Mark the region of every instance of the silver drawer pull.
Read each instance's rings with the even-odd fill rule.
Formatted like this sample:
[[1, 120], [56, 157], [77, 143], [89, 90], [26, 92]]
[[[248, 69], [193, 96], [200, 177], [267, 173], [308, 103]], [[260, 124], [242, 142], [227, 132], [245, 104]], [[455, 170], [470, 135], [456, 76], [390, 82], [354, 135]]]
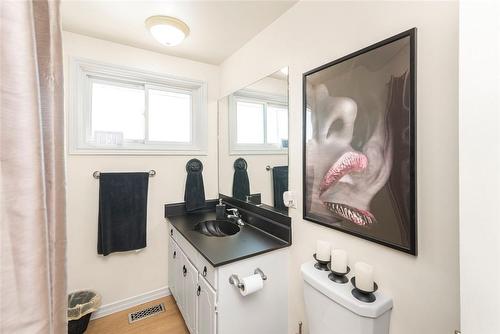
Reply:
[[207, 268], [205, 265], [202, 273], [202, 276], [205, 277], [207, 276]]

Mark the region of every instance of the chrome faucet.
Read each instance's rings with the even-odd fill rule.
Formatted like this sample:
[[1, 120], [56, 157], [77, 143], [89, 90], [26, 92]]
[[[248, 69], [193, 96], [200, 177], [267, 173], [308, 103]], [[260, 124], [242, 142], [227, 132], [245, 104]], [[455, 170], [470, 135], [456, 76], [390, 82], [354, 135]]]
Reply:
[[227, 217], [230, 220], [234, 220], [235, 223], [240, 226], [244, 226], [244, 223], [239, 212], [237, 208], [231, 208], [226, 210], [229, 212], [231, 212], [231, 214], [228, 214]]

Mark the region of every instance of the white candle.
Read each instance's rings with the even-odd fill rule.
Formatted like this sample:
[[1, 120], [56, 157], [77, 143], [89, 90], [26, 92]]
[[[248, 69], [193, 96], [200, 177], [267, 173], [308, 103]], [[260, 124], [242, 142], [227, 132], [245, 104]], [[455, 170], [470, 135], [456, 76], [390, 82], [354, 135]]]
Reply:
[[356, 287], [361, 290], [371, 292], [374, 290], [373, 271], [373, 266], [363, 262], [357, 262], [355, 265], [355, 273]]
[[337, 273], [343, 273], [347, 272], [347, 254], [345, 250], [339, 249], [333, 249], [331, 253], [331, 270]]
[[330, 257], [331, 247], [330, 243], [326, 242], [327, 241], [318, 240], [317, 243], [316, 252], [316, 256], [317, 260], [324, 261], [330, 261]]

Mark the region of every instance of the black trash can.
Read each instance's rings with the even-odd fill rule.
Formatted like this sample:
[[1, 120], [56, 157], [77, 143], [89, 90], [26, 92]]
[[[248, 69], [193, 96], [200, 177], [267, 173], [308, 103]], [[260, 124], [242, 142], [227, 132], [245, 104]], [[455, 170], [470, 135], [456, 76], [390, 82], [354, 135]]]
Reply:
[[68, 334], [83, 334], [86, 330], [91, 316], [94, 311], [98, 309], [101, 304], [101, 296], [93, 290], [83, 290], [70, 293], [68, 296]]

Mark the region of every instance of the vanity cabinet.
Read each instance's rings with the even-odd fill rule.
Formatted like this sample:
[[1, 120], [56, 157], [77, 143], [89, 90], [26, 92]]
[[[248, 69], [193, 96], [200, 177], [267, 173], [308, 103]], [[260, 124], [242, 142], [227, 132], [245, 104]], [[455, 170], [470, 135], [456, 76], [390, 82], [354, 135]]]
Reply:
[[[215, 290], [211, 287], [206, 278], [210, 279], [213, 283], [215, 279], [214, 268], [200, 259], [195, 259], [197, 254], [191, 250], [186, 251], [181, 248], [174, 239], [173, 230], [169, 239], [169, 255], [168, 262], [169, 270], [168, 277], [170, 290], [176, 301], [188, 329], [191, 334], [216, 334], [216, 308], [215, 310], [216, 295]], [[186, 253], [192, 253], [191, 260]], [[182, 244], [184, 240], [180, 240], [178, 236], [177, 239]], [[199, 263], [197, 266], [192, 262]]]
[[[216, 267], [212, 266], [174, 227], [169, 226], [169, 236], [168, 281], [169, 287], [191, 334], [253, 334], [257, 333], [270, 334], [286, 334], [288, 323], [287, 317], [288, 293], [288, 251], [284, 249], [277, 250]], [[267, 275], [263, 289], [247, 296], [242, 296], [239, 289], [228, 282], [231, 274], [238, 274], [240, 278], [252, 275], [258, 267]]]

